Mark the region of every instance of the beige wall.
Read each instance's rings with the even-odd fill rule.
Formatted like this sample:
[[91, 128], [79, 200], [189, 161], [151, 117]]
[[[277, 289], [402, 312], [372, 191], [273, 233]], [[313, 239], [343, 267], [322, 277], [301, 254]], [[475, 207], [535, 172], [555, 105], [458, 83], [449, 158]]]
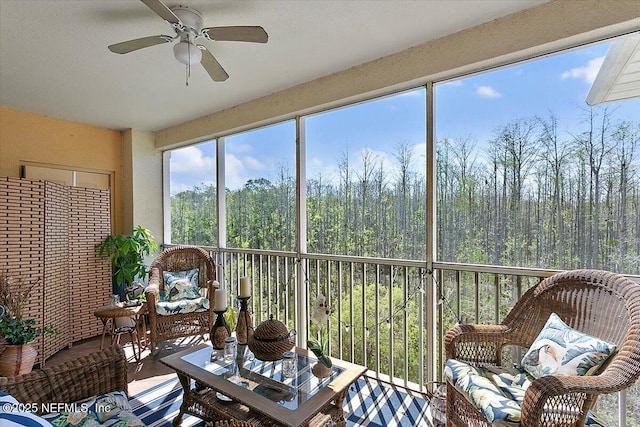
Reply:
[[154, 147], [155, 136], [150, 132], [129, 129], [123, 133], [123, 180], [125, 184], [123, 199], [123, 230], [130, 230], [139, 225], [149, 229], [157, 242], [162, 244], [163, 232], [162, 179], [162, 153]]
[[34, 114], [0, 107], [0, 176], [20, 177], [20, 162], [30, 162], [62, 166], [80, 170], [101, 171], [114, 174], [114, 232], [122, 233], [122, 190], [123, 186], [122, 173], [122, 132]]

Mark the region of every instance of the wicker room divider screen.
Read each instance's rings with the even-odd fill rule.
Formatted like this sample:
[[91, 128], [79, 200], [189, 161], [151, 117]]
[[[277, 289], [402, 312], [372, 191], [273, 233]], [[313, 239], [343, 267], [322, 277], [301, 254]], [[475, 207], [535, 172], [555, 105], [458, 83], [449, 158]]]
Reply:
[[35, 341], [38, 352], [37, 363], [42, 365], [49, 356], [79, 340], [99, 335], [101, 331], [101, 323], [93, 315], [94, 309], [103, 303], [111, 293], [111, 267], [109, 261], [98, 257], [94, 246], [105, 239], [111, 232], [109, 191], [77, 187], [69, 187], [46, 181], [37, 181], [8, 177], [0, 177], [0, 271], [20, 278], [27, 283], [39, 281], [29, 300], [25, 315], [35, 317], [38, 325], [53, 325], [59, 330], [59, 334], [40, 337]]

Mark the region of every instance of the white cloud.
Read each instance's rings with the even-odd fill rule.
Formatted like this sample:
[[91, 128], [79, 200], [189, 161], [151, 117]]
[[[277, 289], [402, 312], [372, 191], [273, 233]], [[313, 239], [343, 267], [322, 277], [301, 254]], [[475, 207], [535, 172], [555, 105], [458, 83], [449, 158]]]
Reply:
[[479, 86], [476, 90], [476, 94], [483, 97], [490, 98], [498, 98], [502, 96], [503, 95], [490, 86]]
[[194, 146], [190, 146], [178, 150], [174, 150], [171, 155], [171, 172], [176, 174], [201, 175], [211, 175], [215, 169], [215, 158], [203, 156], [202, 150]]
[[243, 187], [249, 179], [253, 179], [258, 176], [262, 176], [261, 171], [268, 171], [269, 169], [265, 163], [259, 160], [254, 157], [248, 156], [239, 157], [233, 154], [227, 152], [225, 158], [225, 184], [226, 188], [235, 190]]
[[232, 154], [226, 153], [225, 160], [225, 184], [226, 188], [237, 189], [243, 186], [247, 180], [245, 175], [245, 167], [241, 159]]
[[418, 169], [421, 169], [424, 164], [426, 157], [426, 143], [419, 143], [414, 145], [411, 149], [413, 162], [417, 163], [413, 166], [417, 166]]
[[307, 178], [314, 180], [321, 180], [324, 186], [330, 184], [335, 186], [339, 186], [339, 172], [337, 164], [326, 164], [320, 157], [314, 157], [307, 160]]
[[561, 78], [563, 80], [571, 78], [572, 79], [580, 79], [589, 84], [592, 84], [596, 77], [599, 71], [604, 60], [604, 56], [590, 60], [586, 66], [573, 68], [569, 70], [562, 73]]
[[170, 165], [171, 177], [170, 190], [171, 194], [175, 194], [179, 192], [189, 190], [197, 186], [202, 187], [211, 184], [215, 184], [215, 158], [205, 156], [201, 150], [194, 146], [190, 146], [172, 151], [171, 156], [171, 167]]
[[227, 144], [227, 150], [239, 154], [244, 154], [251, 153], [255, 150], [251, 144]]
[[308, 168], [312, 170], [319, 169], [323, 168], [323, 162], [320, 158], [316, 157], [312, 157], [314, 158], [308, 159], [307, 164]]
[[266, 164], [254, 157], [250, 156], [245, 156], [247, 157], [243, 157], [242, 161], [246, 168], [247, 169], [255, 171], [264, 171], [269, 169], [266, 165]]

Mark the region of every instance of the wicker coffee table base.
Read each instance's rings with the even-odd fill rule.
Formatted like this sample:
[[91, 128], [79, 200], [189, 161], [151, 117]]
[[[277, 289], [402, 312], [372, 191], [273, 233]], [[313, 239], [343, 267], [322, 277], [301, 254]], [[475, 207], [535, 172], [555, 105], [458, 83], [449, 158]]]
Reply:
[[[257, 426], [272, 427], [283, 427], [287, 426], [274, 420], [267, 414], [263, 414], [248, 407], [242, 403], [233, 401], [229, 402], [222, 401], [216, 397], [217, 392], [211, 388], [201, 387], [191, 388], [189, 376], [177, 374], [183, 387], [183, 401], [181, 405], [179, 414], [173, 419], [173, 427], [181, 426], [183, 414], [190, 414], [206, 421], [235, 420], [249, 422]], [[324, 406], [318, 413], [301, 425], [305, 427], [346, 427], [346, 421], [343, 414], [342, 405], [347, 389], [336, 398], [335, 403], [330, 403]]]

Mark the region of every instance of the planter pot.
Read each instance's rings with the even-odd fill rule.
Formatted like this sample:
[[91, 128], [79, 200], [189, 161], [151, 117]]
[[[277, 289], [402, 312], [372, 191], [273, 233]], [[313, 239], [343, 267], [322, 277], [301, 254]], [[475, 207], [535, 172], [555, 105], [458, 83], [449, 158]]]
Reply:
[[329, 376], [332, 372], [332, 368], [327, 367], [318, 361], [312, 368], [312, 371], [313, 375], [319, 378], [324, 378]]
[[33, 343], [29, 343], [22, 345], [6, 345], [5, 350], [0, 355], [0, 374], [7, 377], [20, 375], [31, 372], [33, 366], [37, 356], [37, 351]]

